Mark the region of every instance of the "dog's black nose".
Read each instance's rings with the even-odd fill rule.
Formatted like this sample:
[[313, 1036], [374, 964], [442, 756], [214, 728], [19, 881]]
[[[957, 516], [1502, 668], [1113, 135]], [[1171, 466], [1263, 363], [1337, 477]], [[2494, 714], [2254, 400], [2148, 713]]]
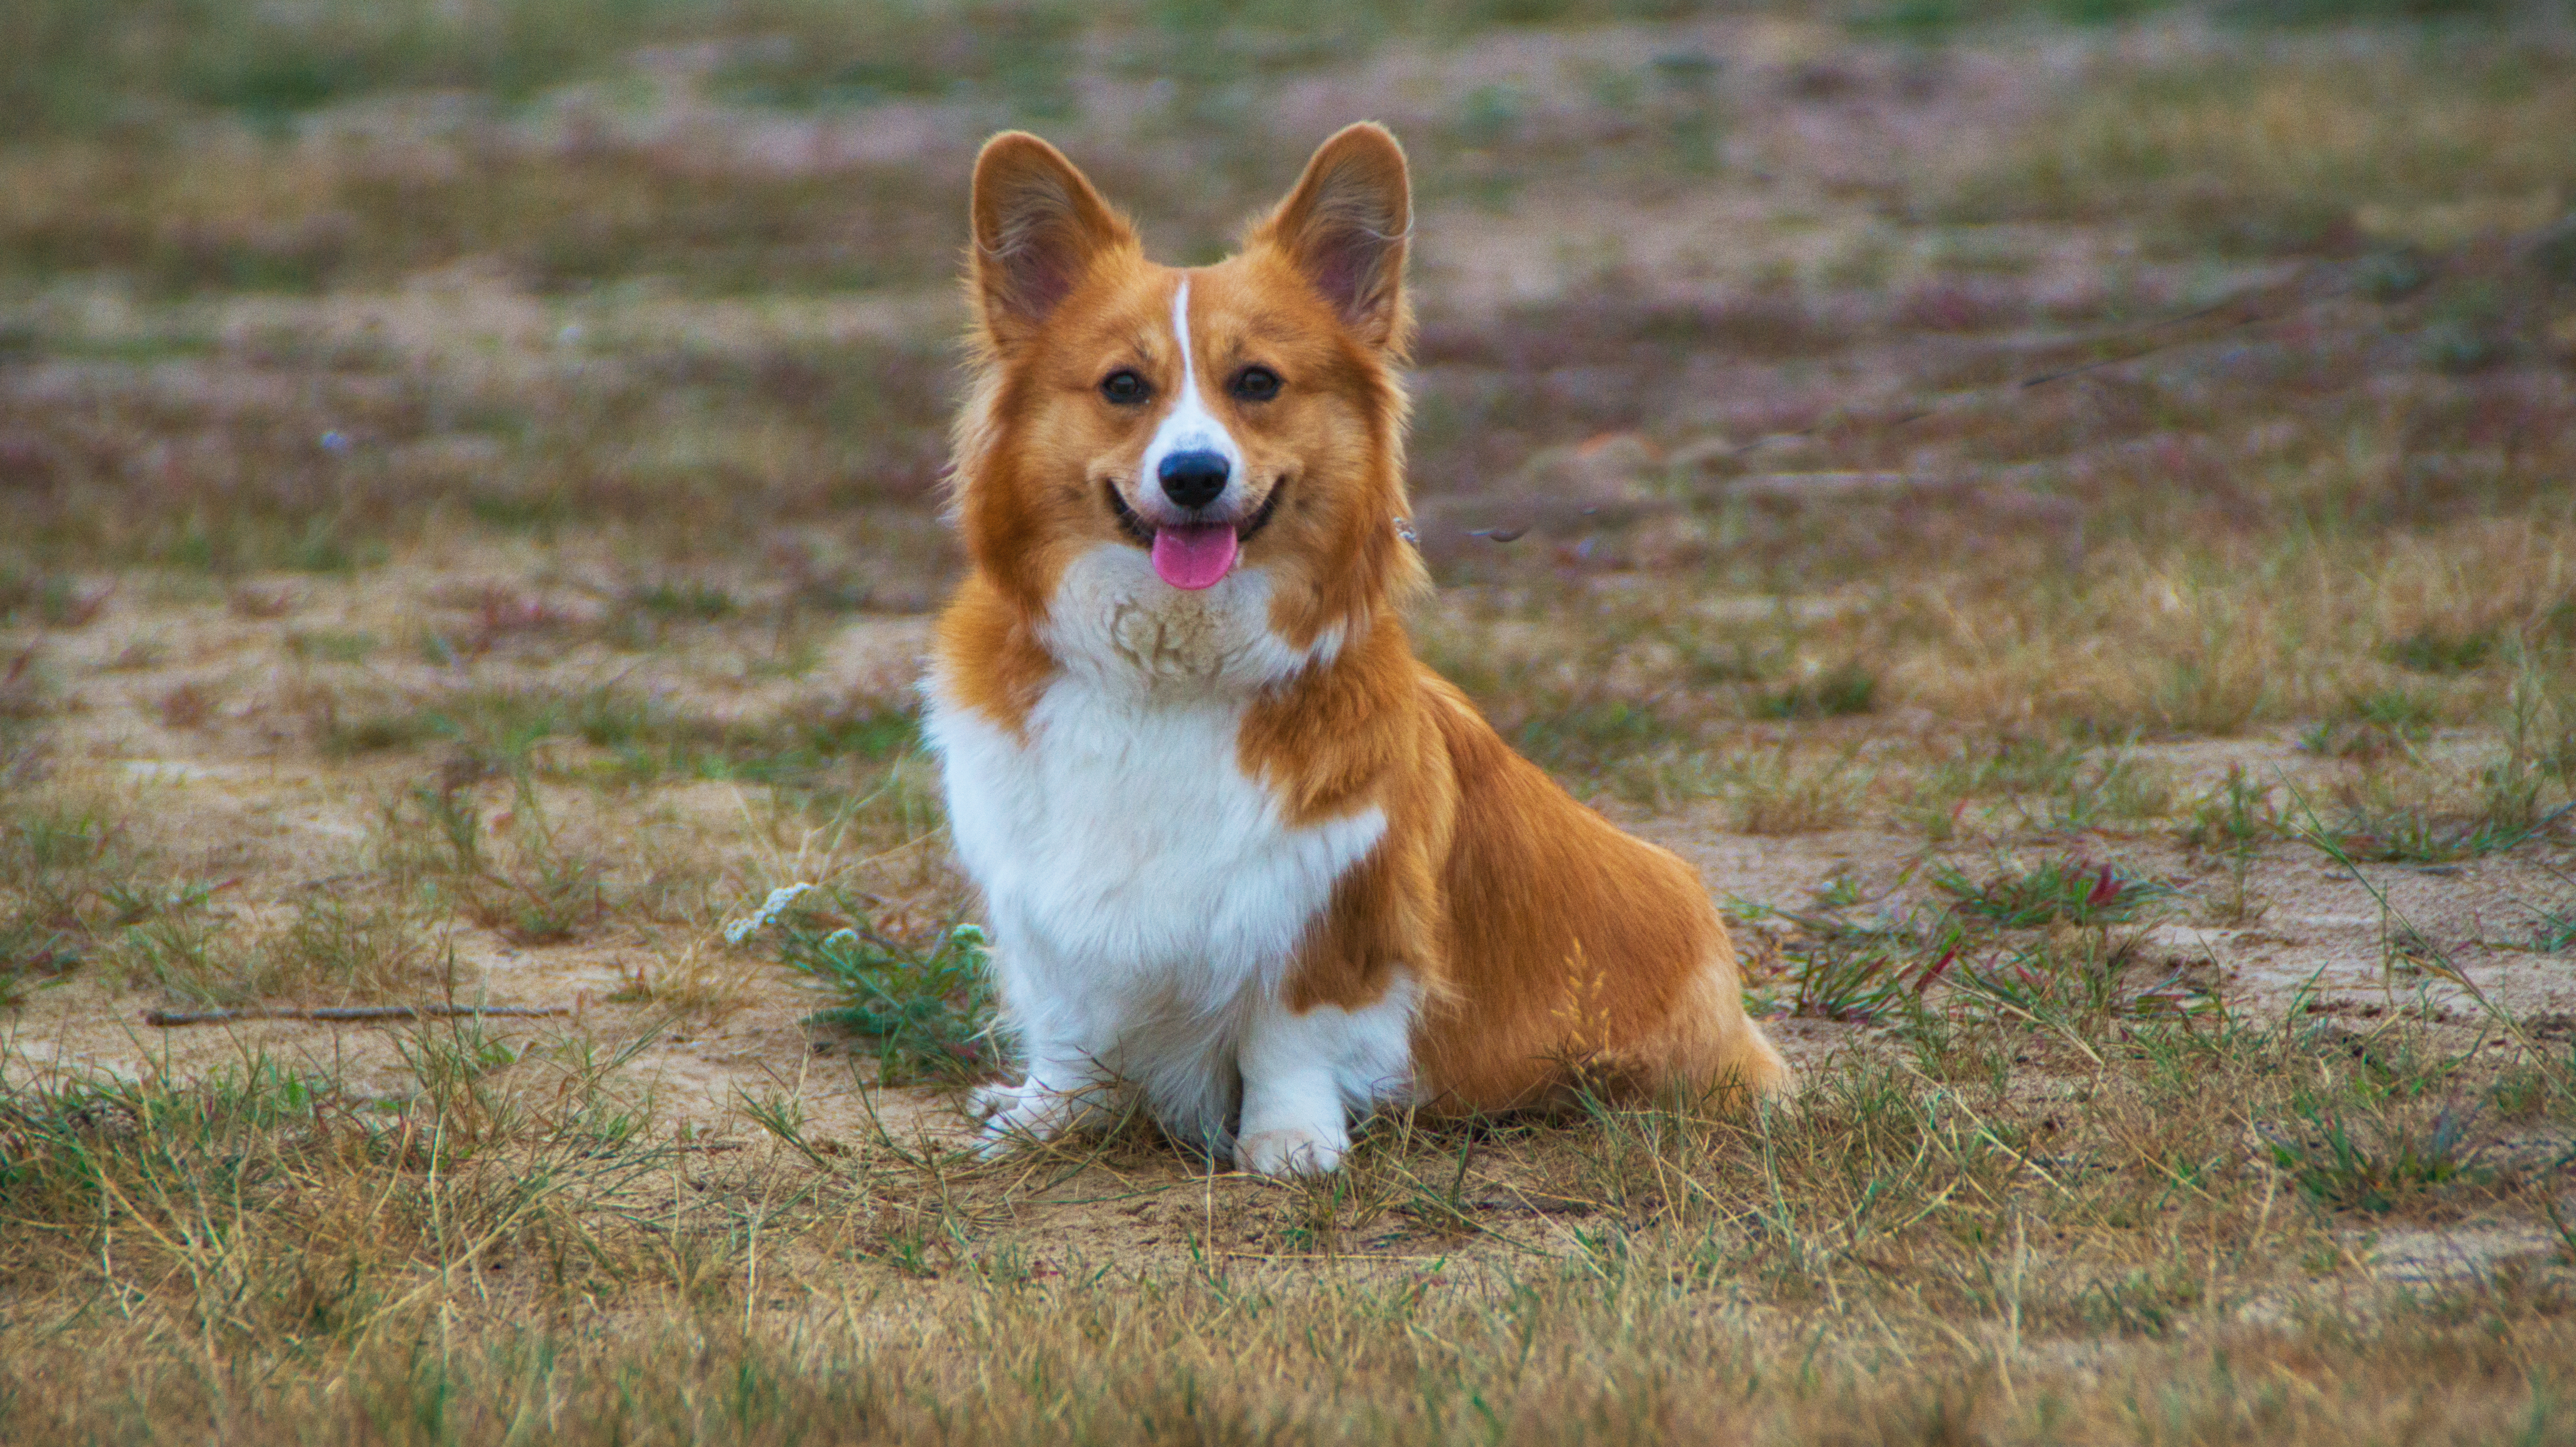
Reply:
[[1230, 470], [1228, 461], [1222, 454], [1212, 450], [1174, 452], [1162, 459], [1158, 469], [1160, 483], [1167, 496], [1175, 505], [1187, 509], [1204, 507], [1218, 497], [1226, 487]]

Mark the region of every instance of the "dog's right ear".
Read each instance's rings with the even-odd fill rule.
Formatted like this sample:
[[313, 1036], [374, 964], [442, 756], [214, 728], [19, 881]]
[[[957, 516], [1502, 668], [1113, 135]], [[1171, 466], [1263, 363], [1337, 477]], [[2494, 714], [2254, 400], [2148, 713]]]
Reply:
[[1029, 133], [1000, 133], [985, 144], [977, 160], [972, 183], [970, 287], [986, 332], [996, 346], [1008, 349], [1032, 334], [1105, 254], [1140, 247], [1133, 229], [1107, 205], [1086, 179], [1054, 146]]

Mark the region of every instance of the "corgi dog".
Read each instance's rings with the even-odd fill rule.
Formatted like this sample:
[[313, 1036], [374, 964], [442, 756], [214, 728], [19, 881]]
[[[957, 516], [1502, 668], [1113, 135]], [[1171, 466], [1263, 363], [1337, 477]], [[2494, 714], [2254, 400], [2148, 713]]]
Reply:
[[957, 854], [984, 899], [1003, 1026], [1022, 1054], [1024, 1078], [974, 1094], [988, 1150], [1052, 1134], [1136, 1096], [1170, 1135], [1264, 1175], [1332, 1171], [1347, 1151], [1352, 1117], [1391, 1102], [1459, 1114], [1538, 1106], [1582, 1084], [1765, 1096], [1786, 1086], [1783, 1058], [1744, 1010], [1729, 936], [1693, 870], [1671, 853], [1622, 833], [1509, 748], [1465, 696], [1414, 657], [1402, 611], [1429, 584], [1405, 522], [1408, 169], [1394, 136], [1366, 123], [1329, 138], [1289, 195], [1218, 265], [1176, 269], [1149, 262], [1133, 229], [1056, 148], [1028, 133], [999, 134], [981, 150], [971, 183], [971, 390], [955, 429], [952, 509], [972, 568], [939, 622], [923, 689]]

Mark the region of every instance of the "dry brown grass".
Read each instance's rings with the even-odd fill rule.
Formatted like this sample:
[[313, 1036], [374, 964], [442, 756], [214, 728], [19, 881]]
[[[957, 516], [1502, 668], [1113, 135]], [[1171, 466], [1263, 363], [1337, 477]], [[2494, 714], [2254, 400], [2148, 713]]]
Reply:
[[2330, 46], [2280, 46], [2259, 59], [2216, 62], [2204, 54], [2160, 72], [2116, 75], [2059, 125], [2031, 138], [2013, 172], [1972, 189], [2015, 211], [2135, 219], [2142, 189], [2162, 203], [2155, 240], [2185, 252], [2211, 247], [2273, 254], [2349, 248], [2366, 238], [2448, 249], [2489, 235], [2530, 233], [2558, 218], [2576, 169], [2564, 150], [2544, 138], [2576, 124], [2576, 85], [2553, 67], [2529, 65], [2516, 51], [2426, 39], [2414, 53], [2353, 55]]
[[[21, 1321], [73, 1326], [88, 1351], [41, 1331], [6, 1360], [19, 1441], [193, 1418], [238, 1441], [295, 1435], [321, 1393], [362, 1430], [481, 1440], [538, 1419], [559, 1439], [779, 1441], [814, 1432], [862, 1438], [1202, 1440], [1212, 1430], [1308, 1440], [1437, 1440], [1498, 1427], [1518, 1440], [1585, 1440], [1735, 1432], [1798, 1440], [1959, 1435], [2000, 1442], [2176, 1432], [2227, 1442], [2396, 1434], [2474, 1442], [2546, 1420], [2568, 1384], [2569, 1285], [2545, 1266], [2350, 1309], [2351, 1237], [2265, 1159], [2264, 1131], [2304, 1093], [2367, 1102], [2366, 1076], [2409, 1086], [2458, 1063], [2387, 1031], [2352, 1052], [2335, 1032], [2222, 1023], [2133, 1033], [2118, 1062], [2043, 1092], [1939, 1082], [1996, 1040], [1947, 1039], [1930, 1075], [1868, 1053], [1782, 1111], [1749, 1122], [1603, 1110], [1565, 1127], [1433, 1128], [1383, 1121], [1336, 1180], [1297, 1187], [1198, 1175], [1136, 1134], [998, 1166], [879, 1133], [842, 1141], [804, 1132], [787, 1097], [766, 1102], [767, 1142], [668, 1143], [608, 1089], [611, 1064], [555, 1044], [509, 1050], [469, 1029], [421, 1031], [406, 1046], [421, 1084], [406, 1100], [367, 1103], [260, 1062], [186, 1086], [22, 1082], [5, 1119], [11, 1212], [54, 1229], [18, 1234], [1, 1265]], [[2437, 1217], [2522, 1188], [2497, 1175], [2424, 1193], [2402, 1210]], [[1108, 1252], [1140, 1227], [1186, 1245], [1143, 1265]]]

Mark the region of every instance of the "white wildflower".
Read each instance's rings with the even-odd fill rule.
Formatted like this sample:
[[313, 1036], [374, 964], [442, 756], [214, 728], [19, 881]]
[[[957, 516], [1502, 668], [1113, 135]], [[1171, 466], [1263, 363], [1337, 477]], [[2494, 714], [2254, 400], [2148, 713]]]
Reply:
[[774, 922], [798, 899], [815, 888], [810, 882], [800, 882], [773, 889], [760, 908], [751, 915], [727, 921], [721, 929], [726, 944], [737, 946]]

